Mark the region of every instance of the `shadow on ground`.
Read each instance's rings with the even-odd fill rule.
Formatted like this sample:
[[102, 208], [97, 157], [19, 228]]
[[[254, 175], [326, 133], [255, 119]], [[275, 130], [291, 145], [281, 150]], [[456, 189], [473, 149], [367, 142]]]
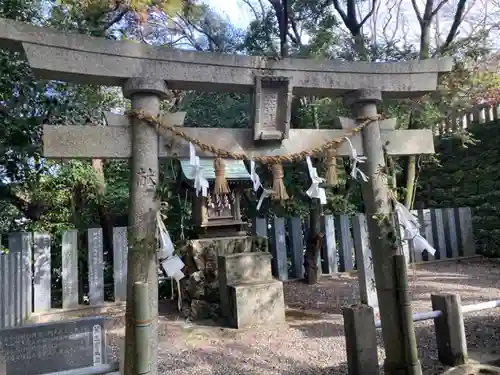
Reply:
[[[320, 365], [314, 360], [314, 353], [304, 352], [302, 356], [294, 358], [290, 356], [277, 356], [270, 353], [261, 353], [252, 346], [234, 342], [228, 342], [225, 346], [207, 344], [205, 347], [186, 350], [170, 356], [160, 364], [160, 372], [175, 375], [195, 373], [201, 375], [229, 374], [234, 375], [306, 375], [310, 374], [321, 375], [347, 374], [347, 366], [345, 361], [334, 366]], [[469, 350], [492, 353], [499, 351], [500, 335], [499, 319], [492, 316], [469, 317], [466, 322], [467, 339]], [[447, 367], [438, 363], [434, 329], [432, 323], [417, 323], [415, 328], [420, 361], [422, 365], [424, 375], [435, 375], [445, 371]], [[289, 328], [300, 330], [305, 336], [314, 331], [313, 338], [320, 338], [333, 335], [343, 335], [343, 328], [341, 324], [308, 321], [303, 323], [295, 322]], [[383, 344], [380, 331], [377, 339], [380, 350]], [[318, 330], [324, 333], [318, 336]], [[381, 364], [384, 358], [379, 358]], [[279, 367], [274, 364], [280, 363]], [[317, 327], [312, 328], [315, 323]]]

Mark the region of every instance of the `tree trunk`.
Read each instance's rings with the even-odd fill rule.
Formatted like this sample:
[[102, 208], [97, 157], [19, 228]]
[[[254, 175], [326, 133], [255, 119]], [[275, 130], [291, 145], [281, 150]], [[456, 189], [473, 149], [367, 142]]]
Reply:
[[85, 199], [81, 188], [79, 185], [74, 187], [71, 198], [72, 220], [73, 224], [77, 230], [78, 257], [78, 269], [79, 291], [78, 289], [79, 297], [79, 303], [83, 305], [84, 299], [83, 299], [85, 292], [85, 283], [88, 278], [85, 277], [86, 272], [88, 272], [88, 265], [85, 258], [80, 251], [86, 247], [86, 234], [85, 229], [82, 224], [82, 219]]
[[[406, 176], [406, 191], [404, 204], [410, 211], [412, 208], [414, 198], [415, 186], [416, 181], [417, 159], [415, 155], [411, 155], [407, 157]], [[429, 59], [430, 37], [430, 22], [425, 21], [421, 23], [420, 51], [419, 55], [419, 59]], [[419, 123], [418, 116], [411, 116], [408, 129], [419, 129]]]
[[[437, 13], [446, 2], [440, 2], [434, 10], [434, 0], [426, 0], [424, 12], [422, 16], [415, 3], [413, 3], [414, 9], [418, 19], [421, 28], [420, 43], [420, 48], [419, 59], [421, 60], [430, 58], [430, 42], [431, 26], [433, 18], [437, 15]], [[457, 37], [459, 28], [464, 18], [465, 6], [468, 0], [459, 0], [455, 11], [453, 23], [451, 25], [444, 44], [438, 48], [437, 53], [441, 53], [447, 50], [450, 45]], [[405, 205], [408, 209], [412, 208], [414, 197], [417, 172], [417, 161], [416, 156], [409, 156], [407, 164], [406, 188]], [[419, 127], [420, 121], [417, 116], [416, 121], [410, 121], [409, 129], [415, 129]]]
[[310, 286], [318, 283], [320, 271], [318, 268], [318, 259], [323, 242], [324, 235], [321, 231], [320, 214], [320, 204], [318, 199], [313, 199], [310, 208], [310, 219], [309, 221], [310, 225], [308, 238], [306, 251], [304, 257], [305, 280]]
[[99, 218], [99, 223], [103, 232], [103, 244], [104, 250], [107, 255], [105, 260], [108, 262], [112, 262], [113, 250], [113, 224], [112, 217], [110, 216], [104, 200], [106, 189], [106, 185], [103, 166], [103, 160], [99, 159], [92, 159], [92, 167], [95, 173], [98, 184], [96, 191], [97, 199], [98, 203], [97, 207], [97, 211]]
[[407, 171], [406, 180], [406, 191], [404, 204], [408, 210], [412, 210], [413, 201], [413, 197], [415, 189], [416, 167], [416, 155], [412, 155], [408, 157], [406, 171]]
[[359, 32], [355, 35], [353, 35], [355, 49], [358, 53], [361, 61], [367, 61], [369, 60], [369, 56], [367, 51], [366, 48], [363, 33]]

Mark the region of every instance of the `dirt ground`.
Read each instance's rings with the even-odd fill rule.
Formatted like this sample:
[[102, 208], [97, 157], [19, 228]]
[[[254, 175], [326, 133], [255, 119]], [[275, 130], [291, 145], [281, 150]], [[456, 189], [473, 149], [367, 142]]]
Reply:
[[[181, 318], [170, 312], [169, 303], [162, 306], [163, 313], [160, 320], [159, 374], [180, 375], [194, 374], [199, 375], [276, 375], [347, 374], [344, 333], [341, 313], [342, 305], [356, 303], [358, 299], [357, 276], [323, 277], [318, 285], [310, 286], [297, 282], [284, 283], [287, 312], [286, 324], [242, 330], [222, 328], [213, 325], [187, 323]], [[408, 272], [414, 311], [431, 311], [430, 293], [460, 293], [464, 305], [500, 298], [500, 264], [483, 260], [471, 262], [426, 264]], [[465, 315], [469, 350], [494, 351], [500, 349], [500, 308]], [[440, 374], [445, 369], [438, 364], [433, 325], [432, 321], [415, 323], [420, 359], [426, 375]], [[383, 344], [379, 333], [379, 360], [383, 362]], [[121, 328], [113, 331], [119, 335], [124, 334]]]

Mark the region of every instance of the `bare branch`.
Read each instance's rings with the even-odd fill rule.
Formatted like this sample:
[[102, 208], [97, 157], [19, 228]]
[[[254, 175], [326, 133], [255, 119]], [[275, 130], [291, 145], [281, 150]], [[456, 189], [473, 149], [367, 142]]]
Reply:
[[197, 42], [195, 37], [191, 31], [190, 33], [186, 26], [188, 26], [187, 20], [183, 17], [179, 17], [179, 19], [186, 25], [182, 25], [173, 17], [169, 17], [170, 21], [175, 24], [180, 34], [184, 36], [184, 37], [189, 43], [189, 45], [199, 51], [203, 51], [203, 47]]
[[[397, 7], [396, 16], [396, 21], [395, 26], [391, 40], [394, 40], [396, 36], [397, 32], [400, 28], [400, 26], [399, 28], [400, 23], [404, 25], [404, 19], [403, 14], [401, 11], [403, 0], [400, 0], [398, 3]], [[403, 35], [406, 35], [405, 31], [404, 33], [403, 31]]]
[[421, 24], [423, 23], [423, 19], [421, 14], [418, 8], [418, 6], [416, 0], [411, 0], [413, 8], [417, 17], [419, 23]]
[[293, 43], [298, 47], [300, 47], [304, 44], [302, 44], [302, 39], [297, 27], [297, 23], [294, 16], [289, 16], [289, 21], [293, 32], [293, 36], [289, 31], [288, 34]]
[[372, 0], [371, 10], [370, 8], [370, 10], [358, 25], [359, 28], [363, 28], [362, 27], [366, 22], [373, 14], [374, 13], [376, 4], [377, 4], [377, 0]]
[[347, 16], [343, 9], [342, 9], [340, 5], [339, 0], [333, 0], [332, 2], [334, 6], [334, 7], [339, 14], [343, 21], [346, 25], [347, 27], [348, 20]]
[[426, 1], [423, 14], [422, 16], [423, 20], [424, 23], [429, 24], [431, 23], [432, 19], [432, 15], [434, 0], [426, 0]]
[[437, 16], [435, 18], [435, 44], [437, 49], [439, 49], [441, 43], [441, 39], [440, 22], [440, 18], [441, 17]]
[[299, 44], [299, 42], [295, 37], [289, 30], [287, 34], [288, 37], [294, 45], [298, 46]]
[[449, 0], [442, 0], [438, 5], [435, 10], [431, 12], [431, 18], [435, 16], [439, 11], [448, 1]]
[[449, 47], [457, 35], [458, 34], [458, 30], [463, 19], [463, 17], [467, 0], [459, 0], [455, 14], [454, 19], [446, 39], [444, 43], [439, 50], [440, 54], [443, 54]]
[[372, 29], [373, 39], [372, 43], [375, 45], [378, 39], [378, 31], [377, 33], [378, 27], [378, 23], [380, 11], [381, 4], [380, 0], [377, 4], [374, 14], [372, 18]]
[[339, 0], [332, 0], [332, 4], [342, 19], [345, 25], [349, 30], [353, 36], [359, 35], [362, 27], [366, 22], [372, 15], [374, 13], [377, 0], [372, 0], [371, 6], [369, 11], [367, 15], [359, 23], [357, 19], [356, 4], [356, 0], [347, 0], [347, 13], [341, 8]]
[[[205, 30], [201, 27], [195, 24], [187, 17], [181, 17], [183, 16], [179, 17], [182, 19], [185, 24], [191, 27], [196, 31], [205, 36], [212, 45], [216, 47], [217, 48], [216, 49], [221, 50], [223, 46], [221, 46], [219, 42], [211, 35]], [[199, 47], [199, 43], [195, 43], [198, 45]], [[213, 47], [212, 50], [216, 50]], [[202, 49], [200, 45], [200, 50]]]
[[[403, 0], [397, 0], [388, 6], [388, 15], [382, 27], [382, 33], [384, 37], [384, 40], [388, 43], [395, 40], [396, 34], [400, 31], [399, 26], [401, 22], [402, 13], [401, 8]], [[388, 28], [392, 23], [394, 16], [394, 8], [396, 8], [395, 17], [394, 28], [390, 37], [388, 35]]]
[[250, 9], [252, 13], [253, 13], [256, 20], [261, 18], [259, 14], [253, 5], [250, 0], [242, 0], [243, 3], [247, 5]]
[[178, 38], [174, 40], [171, 40], [170, 43], [171, 46], [175, 46], [181, 44], [180, 42], [184, 40], [185, 38], [186, 40], [186, 36], [183, 35]]
[[259, 6], [260, 6], [261, 14], [262, 15], [264, 15], [266, 12], [266, 8], [264, 4], [264, 1], [262, 0], [258, 0]]
[[106, 31], [114, 25], [122, 20], [124, 16], [128, 13], [130, 9], [129, 8], [126, 4], [121, 4], [121, 3], [113, 10], [117, 12], [109, 21], [104, 24], [102, 31]]
[[401, 26], [400, 28], [402, 32], [402, 37], [401, 39], [404, 44], [407, 45], [410, 43], [409, 40], [409, 35], [411, 27], [408, 20], [401, 13]]
[[[385, 21], [382, 27], [382, 34], [386, 43], [392, 40], [393, 39], [389, 38], [387, 33], [388, 33], [387, 29], [388, 27], [391, 23], [393, 17], [391, 13], [389, 13], [388, 17]], [[393, 38], [394, 36], [394, 32], [392, 36]]]

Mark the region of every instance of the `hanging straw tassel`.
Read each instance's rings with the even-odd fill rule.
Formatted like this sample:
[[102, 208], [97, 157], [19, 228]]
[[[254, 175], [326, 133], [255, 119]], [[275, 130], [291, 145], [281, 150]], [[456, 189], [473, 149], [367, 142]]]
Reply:
[[284, 173], [283, 168], [281, 163], [271, 164], [271, 168], [273, 179], [273, 192], [270, 197], [274, 200], [283, 201], [289, 199], [289, 197], [286, 191], [283, 181]]
[[226, 177], [225, 176], [225, 163], [223, 159], [218, 157], [214, 160], [215, 178], [215, 186], [214, 193], [217, 195], [222, 195], [227, 194], [230, 192]]
[[337, 169], [336, 150], [334, 149], [328, 149], [326, 152], [326, 161], [325, 159], [326, 168], [325, 183], [330, 186], [334, 186], [338, 184]]

